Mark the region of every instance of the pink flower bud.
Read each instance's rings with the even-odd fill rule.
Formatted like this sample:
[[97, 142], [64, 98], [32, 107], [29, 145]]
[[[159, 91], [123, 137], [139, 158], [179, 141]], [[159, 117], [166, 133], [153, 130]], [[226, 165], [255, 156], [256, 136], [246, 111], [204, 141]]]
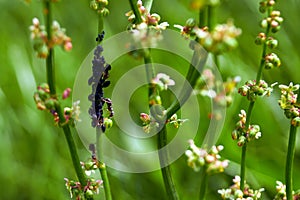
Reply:
[[70, 51], [72, 49], [72, 45], [71, 41], [68, 41], [64, 43], [64, 50], [66, 51]]
[[69, 97], [71, 92], [71, 90], [72, 89], [68, 88], [66, 89], [65, 89], [62, 95], [62, 98], [65, 99]]

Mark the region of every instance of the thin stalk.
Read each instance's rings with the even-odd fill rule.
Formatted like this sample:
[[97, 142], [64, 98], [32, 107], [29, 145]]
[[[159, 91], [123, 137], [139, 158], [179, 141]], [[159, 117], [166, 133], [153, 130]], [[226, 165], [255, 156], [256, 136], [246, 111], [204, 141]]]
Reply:
[[[102, 32], [104, 29], [103, 16], [100, 14], [98, 14], [98, 34], [102, 33]], [[98, 43], [99, 45], [101, 41], [99, 39]]]
[[153, 5], [153, 0], [144, 0], [143, 3], [144, 6], [149, 13], [151, 11], [152, 3]]
[[152, 104], [150, 103], [150, 99], [153, 94], [155, 94], [155, 89], [152, 85], [151, 82], [155, 76], [155, 70], [153, 65], [152, 60], [150, 49], [144, 49], [144, 60], [146, 72], [147, 79], [148, 85], [148, 96], [149, 108]]
[[[247, 144], [245, 144], [242, 149], [241, 164], [241, 170], [240, 175], [241, 179], [240, 184], [240, 188], [243, 192], [245, 180], [245, 174], [246, 158]], [[265, 58], [267, 51], [267, 45], [268, 44], [264, 43], [261, 57], [260, 65], [257, 73], [256, 80], [256, 85], [259, 85], [259, 83], [262, 77], [262, 74], [265, 63]], [[251, 117], [253, 108], [254, 108], [255, 101], [251, 101], [253, 102], [250, 102], [247, 113], [246, 124], [246, 128], [250, 125]], [[270, 31], [270, 27], [269, 24], [266, 30], [266, 36], [268, 39]], [[267, 11], [270, 12], [271, 12], [271, 10]]]
[[208, 175], [206, 171], [207, 169], [208, 168], [204, 167], [201, 172], [201, 180], [200, 187], [199, 200], [205, 200], [205, 197], [207, 189], [208, 179]]
[[201, 50], [194, 50], [193, 56], [190, 64], [188, 72], [186, 76], [184, 85], [179, 96], [171, 105], [167, 110], [167, 119], [168, 119], [179, 110], [188, 99], [194, 88], [197, 82], [197, 80], [200, 76], [200, 74], [204, 65], [206, 62], [207, 56], [206, 52], [202, 52]]
[[[169, 199], [174, 200], [180, 199], [179, 198], [175, 186], [172, 179], [170, 167], [168, 165], [168, 153], [169, 152], [160, 150], [165, 146], [167, 145], [167, 134], [165, 124], [164, 122], [163, 124], [160, 124], [164, 127], [162, 129], [158, 134], [157, 143], [159, 151], [158, 151], [161, 168], [162, 175], [166, 191]], [[152, 59], [150, 49], [148, 48], [149, 49], [144, 49], [144, 61], [145, 65], [148, 84], [149, 89], [148, 94], [148, 99], [152, 98], [153, 94], [156, 92], [154, 87], [152, 86], [151, 81], [155, 76], [155, 70], [152, 63]], [[137, 7], [137, 3], [132, 1], [134, 0], [129, 0], [132, 9], [135, 15], [136, 21], [134, 22], [138, 24], [142, 22], [141, 16]], [[152, 106], [152, 105], [149, 100], [149, 107]]]
[[207, 26], [210, 31], [214, 28], [214, 18], [215, 16], [214, 7], [210, 5], [208, 6], [207, 7], [207, 16], [208, 14], [207, 21]]
[[[67, 141], [73, 164], [78, 179], [82, 186], [85, 186], [87, 183], [86, 178], [82, 169], [80, 163], [75, 143], [71, 133], [70, 128], [68, 124], [64, 124], [66, 123], [63, 112], [59, 104], [58, 106], [58, 103], [55, 107], [61, 124]], [[55, 79], [54, 55], [54, 50], [51, 46], [49, 49], [49, 54], [46, 60], [47, 82], [49, 86], [51, 96], [56, 96]], [[51, 41], [51, 31], [52, 17], [51, 2], [49, 1], [44, 1], [45, 13], [45, 20], [46, 28], [48, 35], [48, 42]]]
[[168, 199], [173, 200], [177, 200], [179, 199], [171, 174], [170, 167], [168, 164], [168, 153], [169, 152], [161, 150], [167, 145], [167, 134], [166, 127], [163, 123], [163, 128], [159, 131], [158, 136], [158, 146], [159, 152], [158, 150], [160, 165], [162, 166], [161, 169], [162, 174], [165, 187], [168, 197]]
[[295, 152], [296, 136], [297, 131], [297, 127], [292, 125], [290, 125], [290, 130], [289, 139], [287, 156], [286, 161], [286, 169], [285, 173], [286, 187], [286, 194], [287, 200], [293, 200], [293, 176], [292, 178], [293, 170], [293, 164]]
[[135, 16], [135, 23], [138, 24], [142, 23], [142, 20], [141, 15], [137, 6], [137, 1], [133, 0], [129, 0], [130, 5]]
[[[246, 168], [246, 157], [247, 145], [247, 141], [242, 148], [241, 158], [241, 162], [240, 177], [241, 178], [240, 183], [240, 188], [243, 192], [244, 188], [245, 180]], [[250, 124], [252, 112], [254, 107], [255, 101], [251, 101], [253, 102], [250, 102], [247, 112], [246, 123], [245, 127], [247, 128]]]
[[[112, 200], [112, 196], [110, 186], [109, 180], [107, 172], [105, 163], [101, 162], [100, 160], [102, 156], [101, 157], [100, 144], [101, 134], [104, 134], [99, 127], [96, 127], [96, 143], [97, 161], [98, 162], [97, 165], [103, 182], [103, 186], [105, 194], [105, 199], [108, 200]], [[101, 34], [104, 29], [104, 27], [103, 16], [100, 14], [98, 14], [98, 34]], [[103, 41], [98, 40], [98, 45]]]
[[199, 27], [201, 28], [205, 26], [206, 26], [207, 20], [207, 6], [202, 7], [199, 11]]
[[109, 180], [107, 172], [105, 163], [101, 162], [100, 160], [102, 156], [101, 154], [100, 147], [100, 140], [101, 134], [105, 134], [101, 132], [100, 128], [96, 127], [96, 143], [97, 161], [98, 162], [97, 165], [103, 182], [103, 186], [105, 194], [105, 199], [108, 200], [112, 200], [112, 194], [111, 192]]
[[[285, 174], [286, 184], [286, 194], [287, 200], [293, 200], [293, 179], [292, 175], [293, 171], [293, 164], [295, 152], [296, 136], [297, 131], [297, 127], [291, 124], [290, 126], [290, 130], [289, 139], [287, 156], [286, 161], [286, 170]], [[299, 105], [300, 101], [300, 90], [298, 90], [298, 95], [297, 102]]]

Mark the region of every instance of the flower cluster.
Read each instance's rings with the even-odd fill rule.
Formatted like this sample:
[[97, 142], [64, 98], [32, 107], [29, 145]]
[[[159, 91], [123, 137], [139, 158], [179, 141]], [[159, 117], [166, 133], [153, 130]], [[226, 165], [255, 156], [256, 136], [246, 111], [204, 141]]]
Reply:
[[70, 197], [72, 198], [75, 197], [76, 199], [77, 200], [81, 200], [88, 199], [92, 198], [94, 194], [98, 194], [99, 192], [99, 188], [102, 187], [103, 180], [96, 180], [92, 178], [88, 178], [87, 183], [87, 185], [83, 187], [79, 182], [67, 179], [68, 178], [64, 178], [64, 179], [66, 182], [65, 186], [70, 193]]
[[[94, 58], [92, 62], [93, 66], [92, 67], [93, 74], [88, 81], [88, 84], [92, 86], [92, 93], [88, 97], [92, 104], [89, 110], [89, 113], [92, 119], [91, 125], [94, 127], [100, 127], [103, 132], [108, 128], [112, 126], [112, 122], [111, 118], [113, 117], [114, 113], [111, 100], [109, 98], [105, 98], [103, 89], [110, 85], [110, 81], [106, 80], [109, 78], [109, 72], [111, 69], [111, 65], [106, 63], [105, 58], [101, 54], [103, 51], [103, 47], [99, 44], [94, 51]], [[109, 112], [108, 117], [104, 117], [105, 105], [108, 112]], [[104, 35], [104, 33], [101, 34]]]
[[[274, 10], [272, 10], [267, 17], [262, 20], [260, 25], [261, 25], [262, 28], [270, 28], [273, 33], [275, 33], [280, 30], [283, 19], [280, 15], [281, 15], [280, 11]], [[268, 7], [274, 7], [272, 6], [276, 3], [275, 2], [274, 0], [266, 0], [268, 1], [264, 1], [260, 2], [260, 10], [265, 12], [265, 11], [269, 9]], [[272, 2], [271, 4], [269, 3]]]
[[[155, 130], [159, 127], [159, 123], [154, 117], [150, 115], [145, 113], [141, 113], [140, 115], [140, 119], [141, 119], [143, 125], [143, 129], [145, 133], [151, 133], [151, 131]], [[177, 114], [173, 114], [166, 122], [172, 124], [175, 128], [179, 128], [183, 123], [187, 121], [187, 119], [179, 119], [177, 116]], [[166, 113], [164, 112], [166, 111], [160, 112], [162, 111], [158, 111], [158, 114], [163, 118]]]
[[[156, 13], [150, 14], [148, 10], [144, 7], [141, 0], [137, 1], [138, 10], [141, 16], [141, 17], [142, 22], [136, 23], [136, 16], [135, 16], [133, 11], [130, 11], [126, 13], [127, 18], [128, 16], [128, 21], [131, 22], [129, 29], [132, 34], [134, 41], [132, 45], [131, 44], [131, 48], [136, 49], [135, 47], [140, 45], [143, 47], [155, 46], [162, 38], [161, 32], [166, 29], [169, 25], [167, 22], [164, 22], [160, 23], [161, 17], [157, 14]], [[131, 53], [136, 53], [140, 54], [142, 52], [135, 52], [135, 51]]]
[[243, 192], [240, 188], [240, 181], [241, 181], [239, 176], [235, 176], [234, 180], [233, 178], [233, 182], [234, 184], [228, 189], [222, 189], [218, 190], [218, 193], [221, 195], [222, 199], [226, 199], [230, 200], [234, 199], [239, 200], [256, 200], [261, 199], [262, 195], [261, 194], [264, 190], [264, 188], [261, 188], [257, 190], [251, 189], [248, 184], [245, 184]]
[[[41, 110], [45, 110], [49, 112], [53, 115], [55, 123], [58, 125], [62, 125], [64, 124], [60, 124], [60, 120], [58, 114], [56, 110], [56, 106], [60, 105], [59, 104], [58, 98], [55, 96], [51, 96], [50, 94], [50, 90], [48, 84], [44, 83], [40, 84], [37, 88], [37, 90], [34, 94], [34, 100], [38, 109]], [[72, 107], [71, 108], [67, 107], [64, 108], [64, 113], [65, 123], [69, 123], [73, 124], [77, 121], [80, 121], [79, 117], [80, 111], [80, 107], [79, 105], [80, 101], [75, 101]], [[72, 89], [68, 88], [63, 92], [62, 97], [62, 99], [66, 99], [70, 94], [71, 90]]]
[[178, 128], [189, 119], [178, 119], [176, 112], [175, 114], [171, 116], [169, 120], [166, 122], [171, 124], [175, 127], [173, 128]]
[[[30, 26], [31, 36], [31, 38], [33, 42], [33, 47], [34, 49], [37, 53], [38, 57], [42, 58], [46, 58], [47, 57], [49, 53], [49, 49], [55, 47], [53, 46], [58, 45], [63, 46], [64, 50], [68, 51], [72, 49], [72, 45], [71, 38], [66, 35], [66, 31], [65, 29], [60, 27], [59, 23], [57, 21], [53, 21], [51, 32], [51, 33], [47, 33], [45, 29], [45, 26], [41, 25], [40, 24], [39, 20], [37, 18], [33, 18], [32, 23], [33, 21], [33, 25]], [[51, 39], [49, 42], [47, 35], [51, 34]]]
[[[276, 189], [277, 193], [275, 197], [274, 196], [274, 200], [286, 200], [286, 187], [282, 182], [278, 181], [276, 181]], [[293, 190], [293, 200], [299, 200], [300, 198], [300, 190], [299, 190], [295, 192]]]
[[149, 105], [157, 105], [155, 104], [161, 105], [162, 103], [160, 95], [159, 97], [159, 92], [165, 90], [167, 90], [169, 86], [171, 86], [175, 85], [175, 81], [170, 78], [171, 77], [163, 73], [159, 73], [151, 80], [151, 84], [150, 86], [153, 90], [154, 91], [149, 98]]
[[157, 122], [156, 121], [151, 115], [145, 113], [141, 113], [140, 116], [140, 118], [143, 124], [143, 129], [145, 133], [151, 133], [152, 130], [156, 130], [157, 127], [159, 127], [159, 123]]
[[[204, 69], [202, 73], [201, 78], [200, 78], [194, 91], [195, 94], [199, 94], [203, 96], [206, 96], [212, 99], [221, 106], [230, 106], [233, 100], [233, 94], [235, 90], [237, 85], [240, 81], [240, 77], [238, 76], [237, 76], [233, 78], [227, 78], [226, 82], [219, 81], [215, 80], [215, 76], [212, 70], [210, 69]], [[225, 90], [219, 91], [218, 87], [220, 87], [220, 86], [224, 88], [224, 89]]]
[[90, 3], [90, 8], [96, 11], [97, 11], [97, 13], [104, 17], [108, 15], [109, 14], [109, 10], [105, 7], [107, 7], [109, 2], [107, 1], [109, 0], [91, 0]]
[[189, 143], [190, 145], [189, 150], [186, 150], [185, 154], [188, 158], [187, 162], [189, 167], [191, 167], [194, 171], [198, 171], [202, 168], [200, 167], [205, 167], [206, 171], [206, 173], [211, 174], [220, 173], [224, 171], [224, 169], [228, 167], [229, 162], [230, 161], [226, 160], [221, 161], [221, 157], [218, 153], [223, 150], [224, 147], [221, 145], [217, 146], [213, 146], [210, 150], [208, 150], [204, 148], [200, 148], [195, 145], [193, 140], [190, 140]]
[[297, 101], [298, 96], [299, 95], [294, 93], [299, 90], [299, 84], [294, 85], [292, 82], [287, 86], [288, 85], [279, 85], [279, 87], [281, 90], [281, 97], [279, 101], [278, 101], [280, 106], [284, 111], [285, 114], [287, 118], [292, 119], [291, 123], [295, 126], [300, 126], [300, 105]]
[[274, 83], [269, 86], [268, 85], [264, 80], [260, 80], [258, 85], [256, 81], [257, 80], [249, 80], [243, 86], [239, 88], [238, 93], [239, 93], [243, 96], [246, 96], [248, 100], [252, 102], [256, 100], [258, 96], [270, 96], [273, 90], [273, 87], [278, 83]]
[[253, 140], [258, 139], [261, 137], [261, 134], [259, 125], [248, 125], [250, 126], [246, 127], [246, 112], [243, 110], [241, 110], [241, 112], [239, 115], [240, 120], [237, 123], [235, 128], [232, 133], [232, 139], [234, 140], [238, 140], [237, 144], [239, 145], [237, 146], [242, 146], [247, 142], [249, 142]]
[[170, 78], [171, 77], [163, 73], [159, 73], [152, 79], [151, 84], [155, 85], [156, 88], [160, 91], [167, 90], [168, 88], [168, 86], [173, 86], [175, 85], [175, 81]]
[[197, 41], [208, 51], [213, 53], [217, 55], [235, 48], [238, 46], [237, 38], [241, 33], [241, 29], [235, 27], [232, 20], [228, 20], [226, 24], [219, 24], [214, 27], [213, 30], [210, 30], [206, 27], [199, 27], [196, 25], [196, 21], [193, 19], [188, 19], [185, 25], [186, 26], [174, 25], [175, 27], [180, 29], [181, 30], [181, 34], [188, 38], [188, 37], [192, 36], [196, 36], [197, 37]]
[[[263, 14], [264, 13], [268, 10], [268, 16], [261, 21], [261, 27], [267, 30], [266, 33], [260, 32], [262, 33], [259, 33], [254, 42], [258, 45], [266, 44], [269, 49], [273, 49], [277, 47], [278, 45], [278, 41], [274, 37], [268, 36], [266, 35], [269, 35], [269, 29], [272, 33], [276, 33], [280, 30], [283, 19], [280, 15], [281, 15], [280, 11], [274, 10], [273, 11], [273, 6], [276, 4], [275, 0], [265, 0], [260, 2], [260, 10]], [[275, 67], [279, 67], [281, 64], [280, 58], [274, 53], [270, 53], [266, 55], [264, 59], [265, 63], [265, 69], [271, 69]]]

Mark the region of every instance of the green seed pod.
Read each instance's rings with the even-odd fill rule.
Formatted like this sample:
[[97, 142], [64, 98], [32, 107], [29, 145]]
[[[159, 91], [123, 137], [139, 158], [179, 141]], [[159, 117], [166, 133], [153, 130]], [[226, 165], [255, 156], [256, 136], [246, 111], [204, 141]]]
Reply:
[[45, 102], [45, 104], [46, 108], [50, 110], [55, 108], [55, 100], [53, 99], [47, 99]]
[[278, 40], [271, 38], [266, 42], [266, 43], [269, 48], [272, 49], [276, 48], [278, 45]]
[[113, 125], [113, 121], [111, 119], [107, 118], [104, 119], [104, 124], [107, 129], [111, 128]]
[[189, 18], [186, 22], [185, 26], [189, 28], [192, 28], [196, 26], [196, 20], [192, 18]]
[[279, 31], [281, 27], [280, 24], [279, 26], [273, 27], [271, 29], [272, 33], [275, 33]]
[[265, 65], [265, 69], [273, 69], [274, 68], [274, 64], [270, 62], [267, 62]]
[[267, 19], [263, 19], [260, 24], [261, 27], [263, 28], [267, 28], [268, 24], [268, 23]]
[[85, 193], [85, 197], [88, 199], [93, 197], [93, 191], [92, 191], [89, 189], [87, 189]]

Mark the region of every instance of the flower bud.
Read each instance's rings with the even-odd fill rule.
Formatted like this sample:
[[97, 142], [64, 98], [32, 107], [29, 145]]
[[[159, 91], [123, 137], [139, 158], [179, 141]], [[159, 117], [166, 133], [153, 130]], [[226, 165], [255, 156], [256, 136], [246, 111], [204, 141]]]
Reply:
[[272, 49], [276, 48], [278, 45], [278, 40], [271, 38], [269, 38], [266, 43], [269, 48]]
[[101, 16], [104, 17], [108, 16], [110, 12], [109, 11], [107, 8], [103, 8], [100, 12]]
[[54, 99], [48, 99], [45, 101], [45, 105], [47, 109], [51, 110], [55, 108], [55, 104], [56, 104]]
[[92, 10], [97, 10], [98, 8], [98, 3], [94, 0], [92, 0], [90, 3], [90, 8], [94, 9]]
[[113, 121], [111, 119], [107, 118], [104, 119], [104, 124], [107, 129], [111, 128], [113, 125]]
[[107, 6], [108, 4], [108, 0], [98, 0], [99, 3], [103, 6]]
[[268, 24], [268, 23], [267, 19], [263, 19], [261, 22], [260, 26], [263, 28], [267, 28]]
[[291, 122], [292, 125], [298, 127], [300, 126], [300, 117], [295, 117], [297, 118], [293, 118]]
[[196, 20], [192, 18], [189, 18], [186, 22], [185, 26], [189, 28], [192, 28], [196, 26]]

